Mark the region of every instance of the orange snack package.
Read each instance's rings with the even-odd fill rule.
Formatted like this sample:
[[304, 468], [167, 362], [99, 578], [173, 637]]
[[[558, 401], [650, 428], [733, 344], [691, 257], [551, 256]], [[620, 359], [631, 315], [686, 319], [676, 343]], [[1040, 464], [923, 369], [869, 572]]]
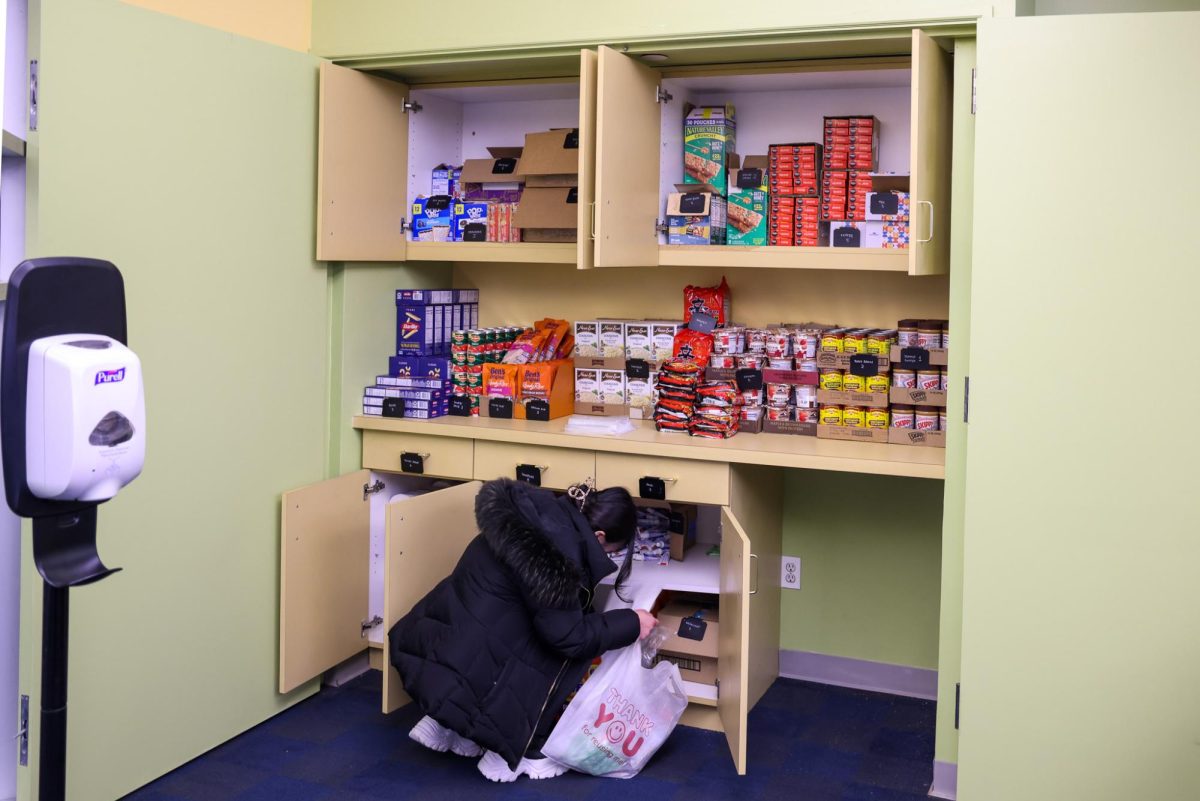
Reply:
[[523, 365], [521, 375], [521, 396], [526, 399], [531, 398], [549, 399], [555, 376], [559, 365], [554, 361]]

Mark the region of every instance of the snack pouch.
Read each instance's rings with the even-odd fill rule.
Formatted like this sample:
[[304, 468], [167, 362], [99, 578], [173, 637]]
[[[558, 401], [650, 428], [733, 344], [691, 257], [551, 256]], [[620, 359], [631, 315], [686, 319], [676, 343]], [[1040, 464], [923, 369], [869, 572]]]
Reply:
[[674, 355], [675, 359], [690, 361], [698, 365], [707, 364], [712, 352], [714, 340], [712, 335], [689, 329], [683, 329], [674, 338]]
[[730, 311], [731, 297], [729, 288], [724, 276], [720, 285], [715, 287], [699, 287], [691, 285], [686, 286], [684, 290], [684, 320], [686, 326], [691, 320], [694, 313], [701, 312], [707, 314], [715, 319], [717, 327], [724, 327], [730, 320]]
[[559, 365], [553, 362], [524, 365], [521, 369], [521, 396], [526, 399], [532, 398], [549, 399], [555, 376]]

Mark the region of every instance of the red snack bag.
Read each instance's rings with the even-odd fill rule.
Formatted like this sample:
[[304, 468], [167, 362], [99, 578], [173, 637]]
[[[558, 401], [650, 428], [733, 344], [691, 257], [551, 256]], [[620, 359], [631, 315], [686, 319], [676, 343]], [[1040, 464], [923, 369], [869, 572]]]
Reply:
[[684, 320], [685, 324], [690, 322], [694, 313], [702, 312], [716, 318], [718, 328], [726, 325], [730, 318], [730, 292], [726, 281], [723, 277], [721, 284], [716, 287], [700, 287], [689, 285], [684, 289], [685, 298], [684, 307]]
[[674, 347], [673, 354], [675, 359], [689, 361], [697, 365], [707, 364], [712, 352], [714, 340], [712, 335], [689, 329], [683, 329], [677, 333], [674, 339]]

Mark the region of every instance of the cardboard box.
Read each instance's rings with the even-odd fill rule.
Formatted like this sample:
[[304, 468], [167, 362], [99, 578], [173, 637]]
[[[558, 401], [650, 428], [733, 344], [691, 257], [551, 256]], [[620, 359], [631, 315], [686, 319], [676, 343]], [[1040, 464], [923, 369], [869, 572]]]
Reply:
[[[945, 349], [928, 349], [930, 367], [944, 367], [948, 365], [948, 351]], [[902, 363], [902, 352], [904, 349], [899, 346], [894, 346], [891, 348], [890, 359], [895, 369], [916, 369], [905, 367]]]
[[488, 213], [490, 204], [488, 202], [456, 200], [453, 205], [453, 212], [451, 226], [451, 241], [482, 242], [488, 241]]
[[[717, 597], [711, 595], [711, 601], [696, 603], [682, 598], [666, 602], [656, 613], [661, 626], [676, 634], [666, 641], [659, 651], [659, 658], [675, 663], [680, 669], [681, 676], [686, 680], [700, 684], [715, 685], [717, 680], [717, 668], [719, 629], [719, 617]], [[680, 637], [677, 633], [685, 618], [693, 616], [701, 609], [705, 627], [702, 640]]]
[[682, 504], [670, 505], [670, 521], [669, 526], [670, 542], [669, 551], [671, 560], [678, 561], [684, 561], [686, 552], [696, 541], [696, 523], [698, 511], [695, 506]]
[[574, 364], [577, 369], [610, 370], [625, 370], [626, 364], [624, 356], [607, 357], [599, 356], [594, 357], [578, 356], [574, 356]]
[[449, 354], [449, 337], [444, 329], [445, 305], [410, 305], [397, 305], [397, 325], [396, 356], [440, 356]]
[[888, 443], [891, 429], [883, 428], [848, 427], [817, 424], [817, 437], [823, 439], [831, 439], [847, 441], [882, 443]]
[[596, 416], [605, 416], [624, 417], [629, 416], [629, 407], [626, 405], [607, 405], [599, 402], [593, 403], [577, 401], [574, 406], [574, 414]]
[[[816, 358], [818, 369], [836, 369], [845, 371], [850, 369], [851, 355], [861, 355], [842, 352], [834, 352], [818, 351]], [[889, 356], [876, 356], [880, 371], [887, 371], [890, 361]]]
[[889, 404], [889, 393], [850, 392], [834, 390], [818, 389], [817, 394], [818, 403], [824, 405], [856, 406], [872, 408], [886, 408]]
[[629, 416], [634, 419], [652, 419], [656, 395], [655, 388], [657, 377], [657, 372], [651, 372], [647, 378], [633, 378], [626, 376], [626, 393], [628, 404]]
[[640, 359], [648, 361], [654, 361], [654, 351], [652, 339], [651, 323], [647, 321], [631, 321], [624, 324], [625, 359]]
[[479, 289], [396, 289], [395, 294], [395, 305], [431, 305], [435, 304], [472, 303], [477, 304], [479, 300]]
[[739, 163], [730, 165], [729, 172], [728, 195], [731, 199], [735, 195], [754, 191], [769, 192], [770, 172], [770, 159], [766, 156], [747, 156], [744, 160], [736, 159]]
[[512, 224], [522, 230], [522, 239], [526, 242], [574, 242], [577, 238], [578, 218], [577, 188], [555, 188], [531, 187], [524, 190], [513, 217]]
[[806, 436], [817, 436], [818, 423], [804, 423], [793, 421], [773, 421], [764, 419], [762, 422], [762, 432], [767, 433]]
[[464, 200], [481, 201], [495, 200], [502, 202], [516, 202], [520, 199], [522, 187], [517, 172], [519, 168], [522, 148], [504, 147], [488, 147], [491, 158], [465, 160], [461, 174], [462, 196]]
[[576, 321], [574, 325], [574, 356], [579, 357], [588, 357], [599, 356], [599, 334], [598, 321]]
[[557, 129], [536, 133], [527, 133], [517, 175], [524, 180], [526, 188], [567, 187], [578, 186], [579, 158], [578, 129]]
[[651, 330], [653, 349], [653, 360], [659, 363], [672, 360], [674, 351], [674, 337], [683, 326], [683, 322], [667, 321], [653, 321]]
[[727, 244], [743, 246], [766, 246], [768, 238], [768, 222], [770, 213], [768, 192], [765, 186], [766, 174], [766, 157], [756, 156], [745, 159], [747, 164], [737, 171], [730, 185], [727, 212]]
[[790, 370], [779, 370], [767, 368], [763, 370], [763, 383], [780, 383], [796, 385], [808, 385], [815, 386], [819, 384], [819, 373], [812, 371]]
[[[571, 414], [574, 408], [575, 386], [575, 372], [571, 360], [563, 359], [552, 362], [538, 363], [540, 365], [557, 364], [557, 369], [551, 389], [550, 396], [547, 400], [549, 408], [549, 419], [555, 419]], [[525, 405], [534, 399], [519, 397], [514, 399], [512, 419], [523, 420], [529, 419]], [[480, 401], [480, 417], [490, 417], [489, 398], [485, 396]]]
[[910, 196], [909, 192], [890, 191], [884, 192], [874, 191], [866, 194], [866, 206], [864, 217], [865, 221], [908, 221], [910, 217]]
[[721, 245], [727, 242], [726, 200], [713, 185], [691, 185], [682, 184], [674, 186], [678, 191], [668, 195], [666, 213], [668, 230], [667, 241], [668, 245]]
[[903, 249], [909, 246], [909, 224], [907, 220], [893, 221], [830, 221], [830, 244], [835, 247]]
[[890, 428], [888, 442], [892, 444], [946, 448], [946, 431], [918, 431], [911, 429]]
[[451, 241], [451, 228], [453, 213], [451, 197], [446, 194], [430, 197], [419, 197], [412, 204], [412, 219], [411, 228], [413, 241], [442, 242]]
[[947, 406], [947, 392], [939, 390], [925, 390], [908, 388], [892, 387], [890, 391], [890, 399], [893, 404], [898, 404], [932, 406]]
[[723, 106], [708, 106], [694, 107], [686, 110], [684, 122], [684, 184], [711, 184], [722, 198], [727, 192], [727, 172], [731, 164], [730, 156], [736, 153], [736, 117], [734, 108], [730, 103]]

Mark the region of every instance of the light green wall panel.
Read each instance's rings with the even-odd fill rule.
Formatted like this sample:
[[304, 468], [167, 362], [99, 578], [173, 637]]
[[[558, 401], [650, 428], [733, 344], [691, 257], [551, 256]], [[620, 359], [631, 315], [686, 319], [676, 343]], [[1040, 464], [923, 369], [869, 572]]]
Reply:
[[[1114, 417], [1111, 399], [1127, 394], [1137, 409], [1133, 375], [1167, 376], [1172, 398], [1189, 399], [1200, 395], [1200, 375], [1175, 361], [1172, 347], [1147, 345], [1144, 331], [1157, 343], [1188, 343], [1195, 329], [1200, 243], [1196, 237], [1194, 189], [1200, 182], [1200, 163], [1192, 156], [1200, 113], [1194, 103], [1180, 102], [1200, 74], [1200, 12], [1039, 17], [987, 22], [979, 29], [975, 230], [973, 243], [970, 432], [966, 505], [959, 797], [971, 801], [1049, 801], [1053, 799], [1193, 801], [1200, 796], [1200, 638], [1199, 634], [1200, 495], [1196, 490], [1198, 429], [1173, 419], [1143, 421], [1133, 414]], [[1014, 387], [1031, 370], [1030, 352], [1075, 337], [1099, 336], [1098, 356], [1057, 360], [1037, 407], [1014, 418]], [[1121, 211], [1102, 222], [1057, 225], [1082, 197], [1103, 197], [1109, 186], [1114, 153], [1136, 154], [1120, 174]]]
[[1200, 0], [1035, 0], [1035, 14], [1040, 15], [1152, 12], [1200, 10]]
[[938, 624], [942, 481], [795, 470], [787, 472], [783, 552], [802, 559], [801, 590], [782, 592], [781, 648], [924, 668], [938, 667]]
[[1014, 0], [990, 3], [967, 0], [907, 0], [903, 2], [879, 2], [833, 3], [816, 0], [782, 3], [748, 3], [735, 8], [722, 0], [693, 0], [687, 4], [614, 0], [601, 4], [576, 0], [512, 0], [493, 13], [417, 14], [411, 5], [390, 0], [313, 0], [312, 52], [328, 58], [489, 50], [510, 50], [530, 46], [545, 47], [602, 43], [615, 44], [688, 39], [699, 40], [763, 34], [771, 31], [824, 30], [854, 31], [865, 26], [902, 25], [923, 22], [934, 25], [947, 21], [1014, 13]]
[[[75, 801], [111, 800], [224, 741], [298, 699], [312, 688], [284, 697], [277, 695], [278, 506], [280, 491], [321, 479], [327, 465], [329, 326], [326, 270], [312, 261], [317, 61], [311, 56], [240, 38], [110, 0], [45, 2], [35, 45], [41, 64], [40, 129], [31, 136], [31, 255], [86, 255], [112, 260], [126, 275], [130, 344], [142, 358], [146, 379], [148, 446], [145, 474], [100, 511], [100, 550], [107, 563], [125, 570], [104, 582], [72, 591], [68, 797]], [[26, 567], [22, 688], [36, 698], [40, 584]], [[22, 796], [30, 798], [29, 773], [23, 772]]]

